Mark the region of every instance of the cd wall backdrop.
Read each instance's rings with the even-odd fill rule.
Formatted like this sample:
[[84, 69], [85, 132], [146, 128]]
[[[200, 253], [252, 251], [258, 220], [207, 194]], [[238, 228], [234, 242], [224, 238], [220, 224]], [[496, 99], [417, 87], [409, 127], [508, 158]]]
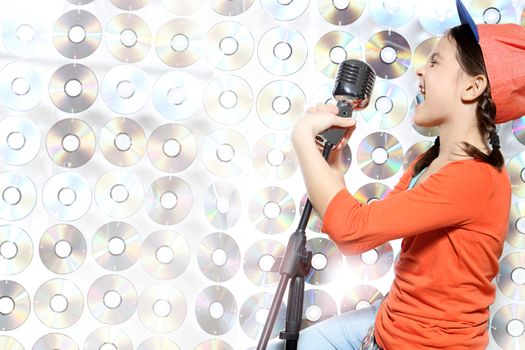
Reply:
[[[291, 128], [309, 105], [330, 101], [337, 65], [346, 58], [364, 59], [376, 70], [378, 77], [369, 108], [355, 114], [359, 125], [343, 154], [349, 190], [365, 202], [382, 197], [392, 189], [409, 162], [431, 145], [437, 130], [416, 128], [411, 121], [417, 85], [414, 69], [421, 66], [443, 30], [459, 23], [453, 1], [411, 1], [247, 0], [243, 1], [121, 0], [1, 1], [0, 10], [1, 31], [0, 106], [0, 344], [1, 349], [245, 349], [256, 345], [279, 277], [268, 270], [275, 258], [283, 254], [288, 238], [295, 228], [305, 202], [305, 189], [289, 138]], [[343, 256], [321, 231], [319, 218], [313, 214], [308, 227], [308, 246], [314, 253], [312, 273], [307, 277], [304, 313], [304, 327], [331, 316], [368, 305], [388, 292], [401, 242], [394, 241], [358, 256]], [[525, 175], [525, 118], [501, 126], [502, 146], [512, 180], [513, 200], [509, 230], [496, 280], [497, 298], [491, 309], [489, 349], [525, 349]], [[466, 3], [477, 22], [524, 22], [525, 0], [476, 0]], [[281, 309], [273, 336], [283, 327], [284, 313]]]

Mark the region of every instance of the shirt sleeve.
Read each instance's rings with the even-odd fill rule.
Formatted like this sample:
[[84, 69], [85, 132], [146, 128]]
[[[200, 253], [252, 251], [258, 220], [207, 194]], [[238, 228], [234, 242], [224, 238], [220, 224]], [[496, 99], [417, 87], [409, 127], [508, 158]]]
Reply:
[[357, 200], [345, 189], [341, 190], [333, 197], [328, 206], [323, 221], [323, 232], [327, 233], [344, 254], [355, 254], [369, 250], [391, 240], [415, 235], [446, 227], [464, 225], [476, 219], [484, 208], [492, 191], [493, 184], [492, 176], [487, 168], [479, 165], [480, 161], [462, 160], [448, 163], [437, 172], [431, 175], [423, 182], [411, 189], [402, 191], [392, 194], [381, 200], [363, 204]]

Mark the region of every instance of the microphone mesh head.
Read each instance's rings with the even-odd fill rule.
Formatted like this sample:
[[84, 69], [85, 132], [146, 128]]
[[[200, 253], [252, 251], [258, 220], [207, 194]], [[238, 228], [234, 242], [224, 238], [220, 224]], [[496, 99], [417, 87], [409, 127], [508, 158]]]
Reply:
[[336, 78], [336, 83], [334, 87], [333, 94], [336, 100], [345, 102], [352, 105], [354, 110], [364, 109], [369, 103], [375, 81], [376, 74], [372, 68], [365, 62], [353, 59], [343, 61], [340, 65]]

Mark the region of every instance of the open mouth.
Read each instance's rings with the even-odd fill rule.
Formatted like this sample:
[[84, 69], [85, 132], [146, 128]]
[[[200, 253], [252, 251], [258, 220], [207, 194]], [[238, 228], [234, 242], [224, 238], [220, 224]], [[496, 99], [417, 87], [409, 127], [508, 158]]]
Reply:
[[417, 105], [423, 104], [425, 101], [425, 95], [423, 93], [419, 92], [416, 96], [415, 98], [416, 104]]

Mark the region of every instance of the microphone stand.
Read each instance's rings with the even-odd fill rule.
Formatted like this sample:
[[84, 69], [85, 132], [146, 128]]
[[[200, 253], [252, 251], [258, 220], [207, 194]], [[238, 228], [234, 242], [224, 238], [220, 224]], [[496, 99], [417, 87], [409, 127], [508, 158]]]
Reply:
[[[312, 252], [306, 249], [306, 235], [305, 230], [313, 208], [309, 198], [306, 202], [299, 224], [296, 230], [290, 237], [284, 256], [276, 260], [271, 270], [276, 272], [276, 268], [280, 262], [279, 271], [281, 275], [277, 289], [256, 350], [265, 350], [273, 328], [288, 283], [290, 282], [290, 288], [287, 307], [285, 330], [280, 333], [279, 338], [285, 340], [285, 350], [296, 350], [302, 321], [302, 314], [304, 294], [304, 279], [310, 271], [311, 267]], [[322, 153], [326, 161], [333, 146], [330, 142], [326, 141]]]

